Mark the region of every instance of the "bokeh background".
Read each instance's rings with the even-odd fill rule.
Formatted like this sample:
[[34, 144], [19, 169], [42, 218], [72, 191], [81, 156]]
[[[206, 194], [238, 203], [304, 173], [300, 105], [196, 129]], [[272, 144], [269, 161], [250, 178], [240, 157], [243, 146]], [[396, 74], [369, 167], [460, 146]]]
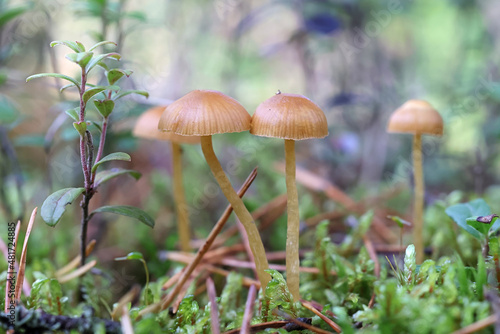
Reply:
[[[118, 66], [135, 71], [131, 77], [121, 82], [123, 87], [147, 90], [151, 98], [133, 97], [121, 101], [112, 117], [106, 152], [123, 151], [132, 155], [132, 164], [120, 164], [140, 171], [143, 175], [139, 182], [125, 177], [109, 183], [93, 200], [93, 205], [116, 204], [139, 205], [157, 220], [154, 231], [131, 220], [112, 216], [94, 217], [88, 236], [99, 241], [95, 254], [102, 265], [112, 267], [126, 285], [141, 278], [141, 264], [117, 265], [112, 259], [135, 250], [145, 253], [153, 276], [163, 275], [171, 264], [158, 258], [158, 251], [176, 249], [177, 236], [172, 192], [170, 146], [166, 143], [133, 138], [131, 131], [139, 114], [156, 105], [165, 105], [194, 89], [216, 89], [237, 99], [252, 113], [260, 103], [278, 91], [307, 95], [323, 109], [329, 122], [329, 137], [297, 143], [297, 165], [360, 201], [388, 194], [383, 203], [374, 200], [370, 206], [411, 219], [411, 136], [385, 133], [388, 116], [406, 100], [416, 98], [430, 101], [446, 121], [444, 137], [424, 137], [424, 164], [428, 205], [444, 199], [486, 196], [495, 213], [500, 199], [498, 139], [500, 133], [499, 102], [500, 3], [496, 1], [433, 0], [308, 0], [283, 1], [263, 0], [186, 0], [180, 1], [74, 0], [0, 1], [0, 221], [26, 220], [28, 213], [55, 190], [83, 183], [77, 148], [77, 135], [64, 111], [77, 105], [75, 92], [58, 93], [61, 81], [46, 79], [25, 83], [26, 76], [41, 72], [60, 72], [76, 77], [79, 69], [63, 57], [71, 51], [64, 47], [49, 48], [51, 40], [77, 40], [89, 46], [102, 39], [116, 41], [123, 58]], [[236, 189], [256, 165], [260, 174], [244, 200], [254, 210], [287, 191], [279, 164], [284, 161], [283, 141], [240, 134], [214, 136], [215, 150]], [[214, 181], [198, 146], [184, 145], [184, 173], [194, 237], [204, 239], [227, 204]], [[75, 202], [55, 229], [38, 220], [30, 241], [34, 266], [41, 270], [48, 259], [60, 267], [78, 253], [79, 207]], [[302, 221], [336, 209], [339, 204], [305, 179], [299, 187]], [[268, 225], [262, 237], [268, 250], [284, 250], [286, 218], [283, 214]], [[345, 216], [331, 222], [336, 226], [350, 226]], [[440, 221], [427, 231], [436, 238]], [[386, 218], [385, 224], [394, 230], [395, 225]]]

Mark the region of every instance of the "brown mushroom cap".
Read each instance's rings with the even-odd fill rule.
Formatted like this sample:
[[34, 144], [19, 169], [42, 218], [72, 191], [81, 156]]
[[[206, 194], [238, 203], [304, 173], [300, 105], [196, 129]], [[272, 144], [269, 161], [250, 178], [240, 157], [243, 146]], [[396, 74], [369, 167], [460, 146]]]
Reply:
[[387, 129], [388, 132], [422, 134], [427, 134], [439, 136], [443, 135], [443, 120], [439, 113], [434, 109], [432, 105], [425, 101], [421, 100], [409, 100], [394, 112], [390, 117]]
[[179, 143], [196, 144], [200, 143], [200, 138], [195, 136], [180, 136], [173, 133], [158, 131], [158, 123], [162, 114], [166, 107], [164, 106], [157, 106], [149, 109], [140, 116], [137, 121], [133, 130], [133, 135], [137, 137], [148, 139], [156, 140], [171, 141]]
[[304, 96], [296, 94], [290, 94], [278, 92], [278, 93], [260, 104], [257, 108], [252, 118], [250, 133], [260, 136], [280, 138], [285, 139], [300, 140], [314, 138], [322, 138], [328, 135], [328, 127], [326, 117], [323, 111], [313, 102]]
[[250, 126], [251, 117], [242, 105], [236, 100], [217, 91], [205, 90], [194, 90], [172, 103], [166, 108], [161, 117], [157, 128], [162, 131], [170, 131], [176, 134], [184, 136], [207, 136], [221, 133], [240, 132], [249, 130]]

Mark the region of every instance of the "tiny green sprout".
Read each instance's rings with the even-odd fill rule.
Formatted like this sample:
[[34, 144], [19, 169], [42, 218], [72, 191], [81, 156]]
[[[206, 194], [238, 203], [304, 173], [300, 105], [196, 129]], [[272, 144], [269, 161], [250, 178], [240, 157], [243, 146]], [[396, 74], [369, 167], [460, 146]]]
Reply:
[[147, 266], [147, 264], [141, 252], [131, 252], [124, 257], [118, 257], [113, 260], [118, 261], [139, 260], [143, 265], [145, 270], [146, 276], [146, 283], [144, 297], [144, 304], [147, 305], [148, 303], [149, 285], [149, 272]]
[[411, 223], [406, 220], [405, 220], [401, 218], [402, 217], [389, 215], [386, 217], [396, 222], [399, 227], [399, 228], [403, 228], [406, 224], [406, 226], [411, 226]]
[[403, 229], [406, 224], [406, 226], [410, 226], [413, 225], [409, 222], [397, 216], [388, 215], [387, 218], [388, 218], [395, 222], [399, 226], [400, 230], [400, 244], [401, 248], [403, 244]]

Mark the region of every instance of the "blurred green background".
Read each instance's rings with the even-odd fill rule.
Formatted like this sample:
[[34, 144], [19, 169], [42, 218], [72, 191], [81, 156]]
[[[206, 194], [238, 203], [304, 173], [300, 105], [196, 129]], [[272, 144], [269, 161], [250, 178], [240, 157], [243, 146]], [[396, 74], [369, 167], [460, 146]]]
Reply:
[[[330, 135], [325, 139], [304, 141], [297, 144], [297, 165], [331, 182], [359, 201], [403, 183], [402, 191], [387, 205], [403, 217], [411, 211], [411, 136], [386, 133], [386, 122], [391, 113], [408, 99], [425, 99], [435, 106], [445, 120], [445, 133], [442, 138], [424, 137], [424, 163], [428, 205], [454, 190], [475, 196], [487, 195], [494, 212], [499, 209], [500, 191], [498, 183], [500, 119], [497, 115], [500, 99], [499, 71], [500, 25], [500, 3], [493, 1], [326, 0], [292, 1], [246, 0], [180, 1], [72, 0], [16, 1], [0, 0], [0, 221], [27, 220], [28, 213], [56, 189], [81, 185], [82, 177], [77, 148], [77, 135], [64, 111], [75, 106], [77, 95], [73, 92], [58, 93], [58, 80], [46, 79], [25, 83], [26, 77], [34, 73], [59, 71], [71, 76], [78, 75], [78, 68], [63, 58], [70, 51], [63, 47], [49, 48], [51, 40], [78, 40], [89, 46], [101, 39], [116, 41], [123, 60], [121, 66], [134, 71], [133, 76], [121, 83], [126, 87], [149, 91], [151, 98], [133, 97], [120, 103], [112, 117], [106, 152], [123, 151], [132, 155], [132, 163], [126, 166], [144, 173], [138, 182], [125, 177], [109, 183], [93, 200], [95, 207], [107, 204], [126, 204], [140, 206], [156, 219], [154, 231], [129, 219], [110, 216], [95, 217], [90, 224], [89, 237], [99, 240], [95, 253], [102, 266], [116, 266], [112, 259], [134, 250], [145, 252], [154, 277], [164, 274], [169, 265], [158, 260], [157, 251], [176, 249], [175, 215], [172, 192], [170, 149], [168, 143], [133, 138], [131, 130], [138, 116], [153, 105], [165, 105], [194, 89], [214, 89], [236, 98], [252, 113], [259, 104], [277, 91], [304, 94], [321, 106], [328, 118]], [[285, 192], [285, 180], [275, 163], [284, 161], [283, 142], [242, 133], [214, 136], [215, 150], [237, 189], [253, 168], [259, 165], [259, 176], [246, 196], [246, 204], [253, 210]], [[185, 183], [195, 238], [205, 238], [227, 203], [215, 183], [203, 158], [200, 147], [185, 145], [184, 150]], [[30, 255], [40, 271], [44, 268], [42, 259], [50, 259], [57, 269], [77, 254], [80, 210], [75, 202], [57, 227], [52, 229], [38, 219], [30, 241]], [[302, 220], [335, 209], [339, 205], [324, 195], [299, 186]], [[268, 250], [284, 250], [286, 218], [282, 216], [262, 235]]]

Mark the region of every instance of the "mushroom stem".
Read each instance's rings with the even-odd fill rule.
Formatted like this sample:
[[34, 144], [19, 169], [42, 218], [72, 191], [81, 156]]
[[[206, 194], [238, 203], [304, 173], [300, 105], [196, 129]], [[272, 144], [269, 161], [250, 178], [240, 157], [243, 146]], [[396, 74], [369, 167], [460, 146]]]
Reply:
[[286, 253], [286, 268], [287, 284], [290, 291], [296, 301], [300, 300], [299, 287], [299, 269], [300, 265], [299, 256], [299, 227], [300, 223], [299, 216], [298, 197], [296, 185], [295, 143], [295, 141], [287, 139], [285, 141], [286, 175], [287, 199], [287, 230]]
[[187, 205], [185, 199], [185, 195], [182, 174], [182, 150], [180, 145], [172, 140], [172, 152], [173, 174], [174, 197], [177, 214], [177, 226], [181, 250], [185, 252], [191, 252], [190, 241], [189, 218]]
[[223, 193], [228, 200], [237, 216], [245, 228], [248, 235], [249, 244], [254, 257], [258, 277], [261, 283], [262, 290], [264, 291], [271, 277], [265, 270], [268, 269], [268, 264], [263, 244], [257, 227], [251, 215], [245, 206], [242, 200], [237, 194], [233, 188], [214, 152], [212, 142], [211, 136], [201, 136], [201, 142], [202, 150], [206, 160]]
[[421, 134], [414, 134], [413, 145], [413, 155], [414, 177], [414, 196], [413, 235], [416, 252], [416, 263], [422, 263], [424, 258], [423, 226], [423, 217], [424, 195], [424, 186], [422, 162], [421, 139]]

